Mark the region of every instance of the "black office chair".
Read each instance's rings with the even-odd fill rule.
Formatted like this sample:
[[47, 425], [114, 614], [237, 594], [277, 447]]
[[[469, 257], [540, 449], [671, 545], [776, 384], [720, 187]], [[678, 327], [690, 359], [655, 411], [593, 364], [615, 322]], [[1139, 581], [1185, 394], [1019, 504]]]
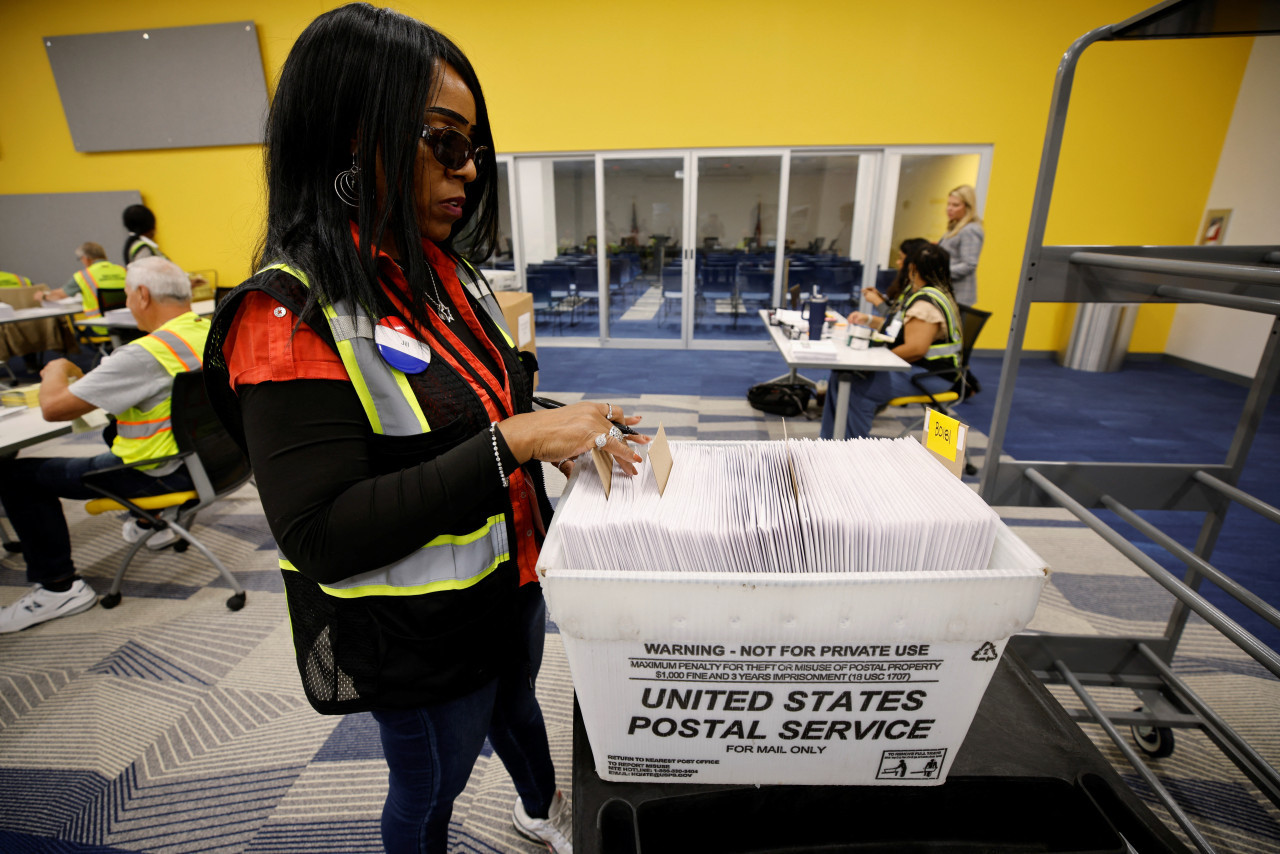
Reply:
[[977, 385], [969, 370], [970, 357], [978, 337], [992, 313], [968, 306], [958, 305], [962, 336], [962, 349], [960, 357], [961, 374], [950, 389], [936, 394], [928, 392], [919, 381], [922, 377], [935, 376], [952, 376], [953, 372], [947, 368], [921, 373], [910, 378], [920, 393], [892, 399], [887, 403], [887, 407], [921, 405], [921, 418], [905, 428], [899, 436], [905, 436], [923, 426], [926, 408], [931, 407], [949, 416], [954, 417], [950, 406], [963, 401], [977, 392]]
[[[174, 551], [183, 552], [192, 545], [211, 562], [235, 592], [225, 603], [230, 610], [237, 611], [244, 606], [247, 592], [227, 568], [189, 529], [200, 510], [234, 492], [250, 480], [252, 473], [248, 459], [224, 428], [209, 400], [201, 370], [177, 374], [173, 380], [171, 422], [173, 434], [179, 449], [178, 454], [155, 460], [117, 466], [88, 472], [81, 478], [85, 486], [104, 497], [91, 500], [86, 504], [87, 512], [94, 515], [123, 509], [152, 526], [152, 532], [133, 543], [123, 558], [108, 593], [99, 600], [105, 609], [119, 605], [123, 577], [132, 559], [151, 537], [168, 527], [180, 538], [173, 546]], [[129, 468], [171, 461], [180, 460], [193, 481], [194, 490], [144, 497], [128, 498], [115, 495], [93, 482], [101, 475]], [[162, 519], [161, 510], [178, 507], [177, 519]]]

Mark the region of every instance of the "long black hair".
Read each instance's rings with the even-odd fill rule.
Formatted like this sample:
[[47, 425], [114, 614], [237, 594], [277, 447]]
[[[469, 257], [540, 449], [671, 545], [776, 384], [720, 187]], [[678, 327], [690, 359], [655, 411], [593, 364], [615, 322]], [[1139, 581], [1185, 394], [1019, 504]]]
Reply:
[[910, 291], [910, 285], [907, 259], [919, 249], [927, 245], [931, 245], [931, 241], [920, 237], [903, 239], [898, 248], [904, 257], [894, 281], [886, 291], [885, 296], [888, 302], [893, 303], [902, 295]]
[[[394, 242], [411, 289], [407, 306], [414, 319], [426, 325], [429, 266], [422, 248], [416, 205], [416, 164], [426, 108], [440, 88], [445, 63], [455, 68], [476, 101], [476, 118], [472, 136], [476, 144], [494, 149], [488, 115], [480, 84], [467, 58], [453, 42], [430, 26], [391, 10], [356, 2], [319, 15], [299, 36], [282, 68], [266, 124], [267, 225], [255, 261], [256, 269], [278, 262], [301, 268], [310, 278], [309, 306], [320, 296], [330, 302], [345, 299], [379, 316], [392, 311], [378, 282], [376, 250], [389, 236]], [[497, 166], [490, 153], [467, 188], [463, 214], [442, 247], [452, 253], [455, 243], [467, 246], [470, 255], [482, 259], [491, 254], [497, 238]], [[347, 206], [334, 191], [335, 176], [354, 165], [360, 172], [358, 207]], [[375, 196], [375, 173], [380, 156], [387, 189], [379, 210]], [[350, 233], [353, 218], [361, 235], [359, 251]]]
[[950, 253], [945, 249], [930, 242], [918, 248], [904, 261], [903, 268], [914, 267], [926, 285], [940, 289], [955, 301], [950, 274]]

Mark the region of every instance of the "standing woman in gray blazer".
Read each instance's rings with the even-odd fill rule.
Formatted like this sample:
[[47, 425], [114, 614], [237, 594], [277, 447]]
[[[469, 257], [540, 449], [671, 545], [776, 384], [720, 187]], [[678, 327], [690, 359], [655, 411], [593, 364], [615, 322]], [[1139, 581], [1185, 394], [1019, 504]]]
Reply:
[[984, 240], [984, 230], [976, 209], [976, 193], [971, 185], [960, 185], [949, 193], [946, 208], [948, 223], [947, 231], [938, 242], [939, 246], [947, 250], [951, 258], [950, 270], [955, 299], [959, 303], [971, 306], [977, 301], [976, 269]]

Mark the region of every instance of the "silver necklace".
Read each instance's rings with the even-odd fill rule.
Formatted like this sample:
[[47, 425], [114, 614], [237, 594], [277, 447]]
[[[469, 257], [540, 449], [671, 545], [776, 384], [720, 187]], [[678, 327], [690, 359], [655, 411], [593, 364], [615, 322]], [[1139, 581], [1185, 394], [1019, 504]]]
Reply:
[[428, 261], [429, 280], [432, 286], [433, 294], [427, 294], [429, 299], [434, 296], [434, 303], [433, 307], [440, 318], [447, 324], [453, 322], [454, 318], [452, 310], [444, 301], [441, 296], [436, 281], [436, 275], [434, 270]]

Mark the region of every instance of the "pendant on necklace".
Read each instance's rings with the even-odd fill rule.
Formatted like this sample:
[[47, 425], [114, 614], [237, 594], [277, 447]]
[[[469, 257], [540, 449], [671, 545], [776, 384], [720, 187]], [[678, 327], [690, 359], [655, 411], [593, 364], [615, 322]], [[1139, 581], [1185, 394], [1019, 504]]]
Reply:
[[447, 305], [441, 303], [435, 307], [438, 314], [445, 323], [452, 323], [454, 319], [453, 313]]

